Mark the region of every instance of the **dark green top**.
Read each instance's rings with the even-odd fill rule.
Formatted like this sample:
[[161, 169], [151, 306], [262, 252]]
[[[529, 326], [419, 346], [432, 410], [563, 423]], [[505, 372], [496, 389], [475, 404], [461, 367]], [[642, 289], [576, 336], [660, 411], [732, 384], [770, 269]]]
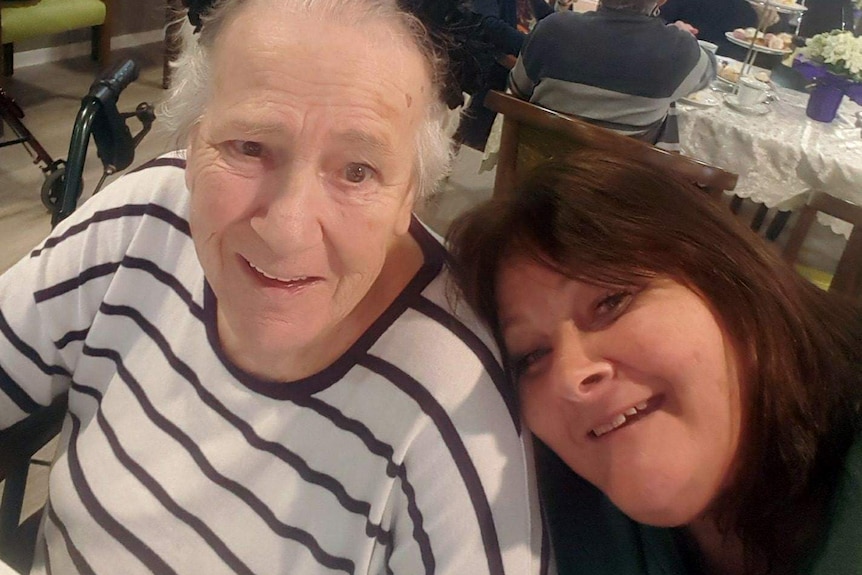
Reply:
[[[695, 575], [701, 572], [695, 560], [685, 556], [679, 533], [674, 529], [651, 527], [631, 521], [599, 491], [570, 471], [559, 459], [540, 447], [543, 476], [543, 494], [557, 559], [559, 575]], [[849, 450], [843, 475], [839, 483], [826, 532], [818, 548], [811, 554], [799, 575], [862, 575], [862, 440], [858, 440]]]

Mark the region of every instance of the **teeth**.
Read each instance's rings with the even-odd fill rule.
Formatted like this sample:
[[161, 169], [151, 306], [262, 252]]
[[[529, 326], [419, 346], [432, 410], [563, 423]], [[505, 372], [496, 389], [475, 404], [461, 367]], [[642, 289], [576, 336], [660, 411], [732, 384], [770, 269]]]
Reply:
[[294, 278], [288, 279], [283, 278], [272, 275], [263, 270], [252, 263], [251, 262], [247, 262], [250, 267], [265, 277], [269, 279], [274, 280], [285, 283], [295, 282], [300, 281], [306, 280], [308, 276], [302, 276]]
[[600, 437], [621, 426], [627, 421], [627, 418], [635, 415], [640, 411], [645, 409], [647, 406], [647, 401], [643, 401], [617, 415], [610, 423], [599, 426], [590, 431], [596, 437]]

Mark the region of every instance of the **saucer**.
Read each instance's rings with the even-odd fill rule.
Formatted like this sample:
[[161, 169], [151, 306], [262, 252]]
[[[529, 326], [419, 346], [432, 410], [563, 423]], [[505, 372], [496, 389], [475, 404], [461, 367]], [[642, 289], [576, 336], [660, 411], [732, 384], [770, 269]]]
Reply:
[[716, 96], [710, 93], [710, 90], [702, 90], [681, 98], [680, 97], [680, 102], [692, 106], [705, 108], [720, 105], [720, 100]]
[[770, 111], [768, 103], [763, 102], [750, 106], [745, 106], [739, 103], [736, 95], [732, 94], [725, 95], [725, 103], [731, 108], [740, 113], [748, 115], [758, 116], [766, 114]]

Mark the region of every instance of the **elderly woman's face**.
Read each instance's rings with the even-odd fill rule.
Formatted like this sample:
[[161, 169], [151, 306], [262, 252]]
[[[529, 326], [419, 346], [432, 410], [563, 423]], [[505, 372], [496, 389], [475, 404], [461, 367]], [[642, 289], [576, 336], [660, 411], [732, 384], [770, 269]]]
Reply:
[[347, 25], [263, 8], [253, 2], [224, 29], [214, 52], [214, 89], [203, 118], [192, 137], [187, 178], [192, 195], [191, 229], [204, 271], [218, 299], [218, 332], [229, 355], [243, 367], [264, 376], [285, 377], [285, 371], [269, 363], [280, 360], [314, 366], [317, 352], [331, 348], [369, 320], [392, 293], [392, 275], [380, 271], [398, 267], [392, 253], [404, 254], [413, 201], [417, 133], [429, 104], [430, 80], [422, 55], [382, 24]]
[[739, 444], [740, 414], [740, 389], [734, 351], [708, 306], [693, 291], [669, 279], [656, 279], [642, 286], [605, 288], [569, 279], [522, 256], [505, 261], [498, 277], [498, 304], [505, 345], [518, 374], [523, 415], [528, 426], [577, 473], [601, 489], [618, 507], [635, 520], [652, 525], [671, 526], [686, 524], [701, 515], [727, 481]]

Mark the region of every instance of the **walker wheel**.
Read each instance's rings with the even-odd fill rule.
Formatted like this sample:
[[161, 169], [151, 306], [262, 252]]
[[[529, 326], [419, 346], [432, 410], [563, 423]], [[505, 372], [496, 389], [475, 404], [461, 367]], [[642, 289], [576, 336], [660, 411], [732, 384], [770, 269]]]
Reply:
[[52, 214], [58, 209], [65, 185], [65, 163], [59, 161], [54, 164], [51, 170], [46, 176], [41, 189], [41, 200], [44, 205]]

